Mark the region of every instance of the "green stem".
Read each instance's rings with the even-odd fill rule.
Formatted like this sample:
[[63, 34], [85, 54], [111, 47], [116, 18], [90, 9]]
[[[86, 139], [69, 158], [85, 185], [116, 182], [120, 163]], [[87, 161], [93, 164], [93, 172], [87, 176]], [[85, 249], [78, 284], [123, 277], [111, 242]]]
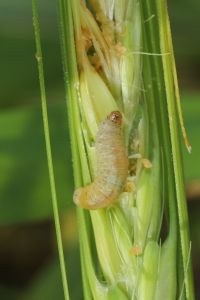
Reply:
[[62, 241], [60, 221], [59, 216], [57, 196], [55, 184], [54, 171], [52, 158], [51, 147], [49, 128], [48, 121], [47, 105], [46, 100], [46, 95], [44, 78], [44, 74], [42, 57], [42, 53], [40, 35], [39, 23], [38, 18], [38, 10], [36, 0], [32, 0], [33, 25], [34, 27], [36, 47], [36, 57], [38, 65], [39, 78], [41, 97], [42, 110], [44, 130], [47, 158], [49, 174], [50, 183], [53, 209], [55, 225], [56, 234], [58, 249], [60, 264], [62, 279], [64, 295], [65, 300], [70, 300], [69, 295], [66, 272], [64, 256], [63, 245]]
[[[170, 28], [168, 17], [167, 6], [165, 1], [157, 1], [158, 17], [159, 15], [160, 41], [161, 50], [164, 54], [166, 52], [170, 53], [170, 55], [162, 57], [167, 100], [169, 117], [170, 136], [171, 134], [172, 151], [174, 168], [174, 172], [176, 184], [176, 190], [178, 210], [179, 224], [179, 228], [181, 241], [181, 245], [183, 261], [184, 274], [185, 278], [184, 278], [186, 290], [186, 299], [194, 299], [193, 282], [192, 280], [191, 263], [188, 263], [188, 258], [190, 251], [189, 230], [188, 217], [185, 196], [183, 177], [182, 162], [180, 152], [180, 148], [178, 136], [178, 131], [176, 119], [177, 113], [177, 108], [175, 104], [180, 102], [176, 98], [177, 96], [175, 92], [177, 88], [176, 79], [176, 75], [174, 72], [174, 62]], [[174, 80], [174, 75], [175, 77], [175, 83]]]

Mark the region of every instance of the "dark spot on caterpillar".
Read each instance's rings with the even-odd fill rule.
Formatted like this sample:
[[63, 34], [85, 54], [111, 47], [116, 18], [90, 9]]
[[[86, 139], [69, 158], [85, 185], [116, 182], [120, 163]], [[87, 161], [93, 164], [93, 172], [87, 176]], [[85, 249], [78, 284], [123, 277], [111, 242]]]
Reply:
[[122, 121], [122, 116], [120, 112], [118, 111], [115, 111], [111, 112], [111, 113], [107, 118], [113, 122], [114, 123], [118, 125], [121, 125]]

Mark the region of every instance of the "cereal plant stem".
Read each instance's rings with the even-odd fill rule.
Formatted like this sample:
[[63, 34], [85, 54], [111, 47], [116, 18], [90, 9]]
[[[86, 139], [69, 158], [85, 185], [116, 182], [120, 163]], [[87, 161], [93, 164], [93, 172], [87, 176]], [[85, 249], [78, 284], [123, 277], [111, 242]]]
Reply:
[[62, 241], [60, 221], [59, 216], [57, 196], [55, 183], [53, 163], [52, 159], [51, 146], [49, 129], [48, 120], [48, 116], [46, 99], [46, 95], [44, 78], [44, 74], [42, 57], [42, 53], [40, 35], [37, 4], [36, 0], [32, 0], [32, 4], [33, 22], [35, 35], [36, 49], [36, 57], [38, 65], [39, 78], [41, 97], [42, 111], [44, 130], [47, 158], [49, 174], [50, 186], [51, 188], [52, 202], [54, 217], [56, 234], [58, 249], [62, 279], [64, 295], [64, 300], [70, 300], [69, 295], [66, 272], [64, 256], [63, 245]]

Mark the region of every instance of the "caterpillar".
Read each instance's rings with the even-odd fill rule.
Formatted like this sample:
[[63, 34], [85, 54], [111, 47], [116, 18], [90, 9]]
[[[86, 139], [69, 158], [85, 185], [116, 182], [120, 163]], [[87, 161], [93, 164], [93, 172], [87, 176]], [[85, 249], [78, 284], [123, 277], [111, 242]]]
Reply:
[[121, 128], [122, 120], [122, 114], [118, 111], [112, 111], [108, 116], [99, 126], [99, 129], [96, 136], [95, 150], [96, 154], [96, 173], [94, 181], [90, 184], [84, 187], [76, 189], [74, 193], [73, 200], [77, 205], [83, 208], [90, 209], [95, 209], [107, 207], [117, 200], [117, 198], [123, 190], [125, 185], [128, 174], [128, 159], [125, 146]]

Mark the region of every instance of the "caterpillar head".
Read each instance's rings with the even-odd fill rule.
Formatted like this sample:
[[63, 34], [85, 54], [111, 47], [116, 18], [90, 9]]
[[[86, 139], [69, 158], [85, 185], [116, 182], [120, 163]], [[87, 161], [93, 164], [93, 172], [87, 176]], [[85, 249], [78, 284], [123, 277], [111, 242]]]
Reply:
[[119, 125], [119, 127], [122, 123], [122, 114], [118, 111], [113, 111], [113, 113], [112, 111], [108, 117], [108, 119], [117, 125]]

